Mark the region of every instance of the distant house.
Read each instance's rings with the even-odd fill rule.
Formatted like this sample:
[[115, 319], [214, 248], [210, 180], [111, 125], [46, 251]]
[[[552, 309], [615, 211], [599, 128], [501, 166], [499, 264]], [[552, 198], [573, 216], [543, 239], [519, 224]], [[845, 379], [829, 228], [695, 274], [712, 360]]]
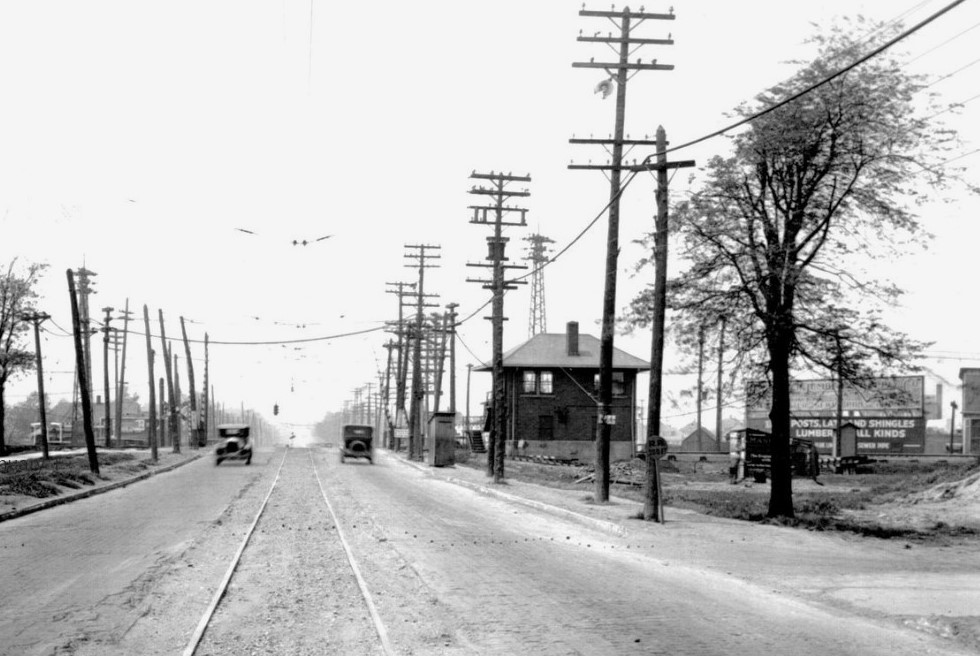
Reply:
[[[744, 427], [744, 422], [738, 419], [730, 418], [723, 418], [722, 423], [721, 441], [717, 439], [715, 432], [702, 425], [700, 434], [696, 423], [689, 424], [681, 429], [683, 436], [679, 451], [694, 452], [727, 452], [729, 449], [728, 436], [730, 432]], [[712, 416], [712, 425], [714, 425], [714, 420]]]
[[[716, 440], [714, 432], [703, 426], [699, 429], [696, 427], [685, 435], [680, 447], [680, 451], [689, 452], [716, 452], [720, 450]], [[720, 448], [727, 451], [727, 443]]]
[[[578, 332], [578, 322], [568, 322], [566, 333], [541, 333], [504, 354], [503, 367], [505, 386], [505, 434], [507, 455], [549, 456], [560, 459], [576, 459], [583, 462], [594, 462], [598, 415], [598, 384], [600, 339]], [[613, 374], [613, 393], [612, 408], [616, 423], [611, 427], [610, 460], [629, 459], [633, 454], [635, 438], [636, 379], [638, 372], [649, 370], [648, 362], [614, 348], [612, 364]], [[476, 371], [491, 372], [492, 367], [482, 366]]]

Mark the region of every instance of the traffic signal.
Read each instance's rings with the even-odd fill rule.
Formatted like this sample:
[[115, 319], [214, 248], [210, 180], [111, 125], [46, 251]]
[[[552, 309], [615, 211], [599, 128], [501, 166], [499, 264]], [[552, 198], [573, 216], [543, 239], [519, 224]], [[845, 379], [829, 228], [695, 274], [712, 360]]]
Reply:
[[274, 404], [274, 410], [273, 408], [274, 415], [278, 415], [279, 413], [279, 408], [278, 404]]

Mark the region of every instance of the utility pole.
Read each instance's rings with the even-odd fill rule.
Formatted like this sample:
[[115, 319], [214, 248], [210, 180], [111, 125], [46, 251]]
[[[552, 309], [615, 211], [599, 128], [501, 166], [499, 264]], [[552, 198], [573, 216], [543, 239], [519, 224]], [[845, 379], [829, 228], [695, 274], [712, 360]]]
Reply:
[[122, 443], [122, 418], [124, 410], [125, 390], [125, 375], [128, 337], [128, 325], [131, 314], [129, 310], [129, 299], [127, 298], [125, 304], [125, 309], [122, 314], [122, 318], [124, 322], [122, 334], [122, 353], [117, 386], [116, 405], [116, 433], [120, 446]]
[[201, 413], [203, 422], [202, 428], [205, 444], [209, 437], [209, 432], [211, 424], [209, 412], [213, 400], [209, 396], [209, 338], [208, 333], [205, 333], [204, 340], [205, 364], [203, 379], [202, 394], [202, 408]]
[[635, 38], [631, 36], [634, 19], [637, 26], [647, 20], [674, 20], [674, 14], [632, 13], [627, 6], [621, 11], [600, 11], [580, 10], [579, 16], [605, 19], [619, 27], [619, 35], [600, 36], [597, 31], [594, 36], [577, 36], [580, 42], [603, 44], [614, 49], [618, 46], [618, 62], [573, 62], [572, 67], [604, 70], [608, 77], [597, 84], [596, 91], [601, 91], [604, 98], [611, 93], [614, 85], [616, 93], [614, 133], [612, 140], [570, 139], [571, 143], [603, 145], [607, 150], [610, 145], [612, 162], [606, 165], [569, 165], [570, 169], [596, 169], [609, 172], [610, 188], [602, 321], [600, 348], [599, 405], [595, 460], [595, 502], [606, 503], [609, 497], [609, 457], [612, 428], [615, 417], [612, 413], [613, 346], [615, 325], [617, 268], [619, 249], [619, 216], [624, 146], [653, 145], [648, 140], [634, 141], [624, 137], [626, 97], [626, 86], [631, 74], [644, 70], [673, 70], [673, 65], [656, 64], [656, 59], [646, 65], [638, 58], [634, 64], [628, 61], [629, 55], [642, 45], [673, 45], [672, 39], [657, 39]]
[[162, 308], [158, 311], [161, 334], [161, 340], [165, 365], [165, 370], [169, 405], [168, 418], [168, 432], [172, 440], [173, 453], [180, 453], [180, 445], [177, 436], [177, 410], [175, 406], [175, 397], [173, 380], [173, 372], [170, 357], [170, 350], [167, 344]]
[[146, 347], [148, 368], [149, 391], [148, 400], [148, 440], [151, 451], [151, 457], [154, 462], [158, 461], [157, 429], [157, 423], [155, 389], [154, 362], [154, 353], [152, 349], [150, 323], [147, 305], [144, 304], [143, 309]]
[[408, 352], [407, 337], [408, 333], [404, 317], [405, 298], [409, 293], [406, 288], [414, 290], [416, 286], [415, 283], [396, 282], [386, 284], [396, 288], [387, 290], [386, 293], [396, 294], [398, 298], [398, 320], [394, 331], [398, 339], [397, 346], [398, 353], [396, 365], [396, 383], [394, 431], [391, 437], [391, 448], [397, 452], [399, 446], [398, 441], [400, 436], [396, 437], [395, 432], [400, 432], [408, 428], [408, 413], [406, 405], [407, 387], [407, 356]]
[[[178, 361], [178, 357], [176, 353], [172, 353], [173, 360], [174, 392], [172, 401], [173, 407], [171, 411], [175, 421], [175, 424], [173, 429], [175, 444], [179, 444], [181, 440], [181, 423], [180, 419], [181, 395]], [[171, 346], [171, 352], [174, 350]]]
[[[489, 204], [468, 206], [474, 211], [470, 223], [493, 226], [493, 236], [487, 237], [488, 247], [487, 263], [467, 263], [467, 266], [492, 267], [492, 279], [467, 279], [467, 282], [476, 282], [492, 292], [492, 316], [486, 318], [492, 321], [493, 430], [488, 446], [487, 473], [497, 485], [504, 480], [504, 459], [506, 444], [505, 382], [503, 372], [503, 348], [504, 296], [505, 290], [515, 289], [517, 283], [526, 281], [505, 280], [505, 269], [526, 269], [525, 265], [506, 265], [505, 246], [510, 239], [502, 236], [503, 226], [526, 226], [527, 209], [506, 205], [512, 198], [527, 198], [531, 194], [526, 188], [519, 190], [508, 189], [508, 185], [514, 182], [530, 183], [531, 175], [517, 176], [500, 172], [480, 173], [474, 171], [469, 178], [486, 182], [486, 186], [473, 186], [468, 193], [480, 196], [486, 196]], [[514, 212], [519, 213], [519, 221], [505, 220]]]
[[665, 131], [661, 125], [656, 131], [656, 164], [646, 158], [640, 170], [657, 170], [655, 241], [654, 251], [655, 271], [652, 320], [650, 384], [648, 397], [647, 452], [643, 520], [663, 521], [662, 499], [658, 460], [649, 453], [651, 444], [660, 439], [662, 384], [666, 306], [666, 274], [668, 259], [668, 169], [694, 166], [694, 161], [667, 162], [666, 155], [667, 142]]
[[526, 251], [525, 260], [529, 262], [532, 270], [531, 279], [531, 294], [528, 333], [529, 338], [541, 333], [547, 333], [544, 278], [544, 265], [549, 261], [547, 245], [555, 241], [540, 234], [534, 234], [524, 238], [529, 244]]
[[698, 337], [698, 346], [699, 350], [698, 363], [697, 394], [697, 400], [696, 404], [697, 414], [697, 422], [698, 448], [699, 452], [704, 450], [702, 442], [702, 416], [703, 380], [704, 344], [704, 328], [703, 325], [699, 328]]
[[381, 385], [381, 399], [384, 409], [384, 443], [386, 447], [393, 450], [393, 442], [394, 438], [392, 432], [393, 428], [390, 411], [390, 387], [392, 363], [392, 352], [395, 347], [395, 343], [390, 340], [384, 344], [387, 354], [386, 368], [383, 381]]
[[459, 305], [458, 303], [447, 303], [448, 315], [447, 319], [450, 337], [449, 336], [450, 366], [450, 401], [449, 412], [454, 413], [454, 426], [455, 424], [455, 415], [457, 411], [456, 402], [456, 321], [457, 316], [456, 309]]
[[844, 364], [843, 349], [839, 329], [835, 329], [833, 333], [835, 342], [835, 370], [837, 378], [837, 391], [836, 428], [832, 451], [832, 457], [836, 459], [841, 454], [841, 434], [843, 422], [843, 362]]
[[108, 360], [109, 338], [111, 313], [115, 308], [107, 306], [101, 309], [105, 314], [103, 329], [104, 357], [103, 359], [104, 381], [104, 415], [105, 445], [108, 449], [111, 445], [110, 394]]
[[190, 432], [189, 439], [195, 449], [199, 446], [199, 438], [201, 423], [198, 414], [198, 409], [196, 401], [196, 391], [192, 358], [185, 325], [184, 317], [181, 315], [180, 320], [181, 328], [187, 363], [189, 392], [189, 403], [191, 415]]
[[465, 433], [468, 444], [469, 442], [471, 426], [470, 405], [470, 386], [472, 369], [473, 365], [471, 364], [467, 364], [467, 375], [466, 398], [466, 410], [465, 415], [466, 419], [465, 426]]
[[[165, 377], [159, 377], [159, 414], [161, 425], [161, 434], [163, 436], [163, 445], [166, 445], [168, 438], [172, 438], [172, 428], [168, 414], [165, 387]], [[165, 350], [163, 357], [165, 364], [165, 369], [169, 369], [169, 357]]]
[[718, 349], [718, 363], [717, 380], [716, 403], [716, 445], [718, 452], [722, 451], [723, 400], [723, 382], [724, 344], [726, 325], [726, 319], [723, 315], [720, 319], [720, 327]]
[[51, 317], [46, 313], [34, 311], [23, 316], [24, 320], [29, 321], [33, 324], [36, 349], [36, 361], [39, 407], [39, 418], [41, 429], [41, 439], [43, 456], [44, 460], [50, 459], [48, 437], [48, 429], [46, 411], [46, 402], [43, 378], [43, 370], [40, 335], [40, 324]]
[[92, 426], [92, 417], [89, 387], [84, 357], [84, 349], [82, 341], [82, 327], [80, 318], [78, 297], [77, 297], [73, 272], [68, 268], [67, 275], [71, 304], [74, 340], [75, 344], [76, 362], [83, 417], [83, 427], [90, 469], [93, 474], [99, 476], [99, 466], [96, 449], [95, 438]]
[[441, 255], [431, 252], [440, 250], [442, 246], [421, 244], [417, 245], [404, 245], [410, 251], [404, 255], [404, 258], [417, 260], [418, 264], [407, 264], [406, 267], [418, 267], [418, 280], [416, 288], [416, 318], [413, 338], [412, 375], [412, 394], [409, 415], [409, 459], [422, 461], [423, 451], [421, 406], [424, 400], [424, 393], [421, 376], [421, 345], [423, 337], [423, 315], [425, 306], [436, 306], [425, 302], [424, 283], [424, 273], [426, 268], [438, 268], [438, 265], [427, 264], [427, 259], [432, 260], [440, 259]]
[[448, 321], [448, 312], [441, 317], [433, 315], [433, 322], [432, 367], [434, 403], [433, 412], [439, 412], [441, 406], [444, 365], [446, 352], [448, 331], [447, 327]]
[[83, 266], [78, 269], [76, 273], [78, 277], [78, 298], [80, 317], [80, 323], [84, 332], [83, 352], [85, 372], [89, 387], [88, 392], [90, 401], [93, 393], [92, 385], [94, 380], [92, 371], [91, 348], [90, 338], [92, 333], [89, 306], [89, 295], [95, 293], [91, 279], [99, 274], [87, 269]]

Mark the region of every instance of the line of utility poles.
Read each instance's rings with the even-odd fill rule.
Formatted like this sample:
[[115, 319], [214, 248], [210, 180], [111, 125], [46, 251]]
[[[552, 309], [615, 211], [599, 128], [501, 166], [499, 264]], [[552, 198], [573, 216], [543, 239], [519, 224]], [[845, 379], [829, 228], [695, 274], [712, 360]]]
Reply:
[[[658, 64], [656, 58], [646, 64], [640, 59], [630, 63], [629, 58], [637, 48], [646, 45], [673, 45], [672, 38], [659, 39], [633, 37], [631, 31], [647, 20], [674, 20], [673, 12], [666, 14], [641, 12], [635, 13], [626, 8], [620, 11], [602, 11], [580, 10], [580, 16], [607, 20], [618, 27], [618, 34], [584, 36], [581, 30], [577, 41], [604, 44], [619, 54], [614, 62], [573, 62], [572, 67], [603, 70], [608, 76], [595, 87], [605, 98], [616, 87], [614, 134], [608, 139], [569, 139], [572, 144], [602, 145], [612, 158], [605, 164], [568, 165], [570, 169], [599, 170], [608, 174], [610, 189], [601, 337], [600, 344], [599, 404], [595, 462], [595, 502], [606, 503], [609, 498], [609, 454], [612, 429], [615, 416], [612, 412], [613, 347], [615, 323], [617, 268], [619, 249], [619, 213], [622, 190], [621, 175], [623, 171], [657, 171], [657, 230], [655, 251], [656, 263], [654, 327], [647, 445], [659, 440], [663, 338], [663, 309], [657, 309], [658, 294], [656, 286], [666, 266], [667, 169], [694, 165], [693, 161], [668, 163], [665, 156], [666, 138], [662, 127], [658, 128], [655, 141], [629, 139], [625, 134], [626, 87], [630, 77], [643, 70], [673, 70], [673, 65]], [[647, 453], [647, 490], [644, 514], [646, 519], [662, 519], [657, 458]], [[624, 147], [656, 146], [657, 161], [653, 164], [648, 156], [640, 165], [624, 165]]]
[[[503, 351], [504, 293], [522, 281], [505, 279], [505, 269], [527, 269], [522, 265], [506, 264], [505, 248], [509, 239], [501, 235], [504, 226], [526, 226], [527, 209], [508, 205], [511, 199], [528, 197], [530, 193], [527, 189], [511, 190], [507, 186], [515, 182], [531, 183], [530, 174], [522, 176], [499, 172], [481, 173], [474, 171], [469, 178], [480, 181], [480, 185], [471, 187], [469, 193], [478, 196], [485, 196], [489, 204], [468, 206], [474, 213], [469, 223], [493, 226], [493, 234], [487, 238], [488, 248], [487, 262], [467, 263], [468, 266], [493, 268], [491, 280], [467, 278], [467, 282], [476, 282], [492, 292], [492, 315], [486, 318], [492, 321], [492, 359], [493, 399], [491, 408], [493, 427], [487, 447], [487, 475], [493, 477], [494, 483], [501, 483], [504, 478], [504, 458], [506, 446], [505, 383], [503, 372]], [[519, 213], [519, 221], [507, 220], [514, 213]]]
[[396, 388], [395, 403], [395, 417], [389, 447], [396, 452], [400, 447], [400, 439], [407, 438], [408, 424], [408, 413], [406, 405], [407, 391], [408, 349], [408, 332], [404, 315], [407, 295], [414, 294], [416, 283], [397, 282], [393, 283], [385, 283], [395, 289], [386, 289], [386, 293], [396, 294], [398, 299], [398, 318], [393, 327], [390, 323], [387, 331], [396, 334], [397, 340], [394, 348], [398, 351], [395, 369]]
[[427, 303], [426, 299], [437, 295], [424, 293], [425, 269], [439, 267], [435, 264], [431, 264], [429, 260], [438, 260], [442, 256], [437, 253], [442, 247], [438, 245], [417, 244], [404, 246], [408, 251], [403, 257], [417, 262], [404, 266], [418, 269], [418, 280], [416, 288], [416, 321], [411, 333], [412, 345], [412, 375], [411, 398], [409, 410], [409, 459], [421, 461], [423, 456], [422, 406], [425, 392], [422, 385], [421, 354], [423, 335], [424, 308], [436, 305]]

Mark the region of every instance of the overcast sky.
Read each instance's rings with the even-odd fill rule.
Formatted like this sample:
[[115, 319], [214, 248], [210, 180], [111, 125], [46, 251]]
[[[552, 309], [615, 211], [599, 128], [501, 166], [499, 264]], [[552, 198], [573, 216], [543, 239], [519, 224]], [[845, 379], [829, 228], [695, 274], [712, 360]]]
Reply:
[[[92, 308], [148, 305], [157, 335], [157, 310], [165, 312], [168, 337], [179, 336], [179, 316], [185, 316], [191, 339], [255, 342], [313, 339], [377, 328], [398, 313], [384, 283], [415, 280], [404, 256], [406, 243], [442, 245], [441, 268], [427, 272], [427, 289], [468, 317], [487, 300], [487, 290], [464, 280], [476, 272], [464, 264], [484, 258], [488, 228], [469, 224], [471, 170], [530, 173], [529, 227], [508, 229], [510, 258], [520, 257], [526, 235], [540, 231], [562, 248], [596, 216], [608, 198], [608, 183], [599, 173], [566, 170], [569, 161], [603, 160], [603, 152], [568, 144], [569, 137], [612, 132], [614, 103], [592, 92], [602, 74], [570, 67], [572, 62], [612, 56], [604, 46], [576, 43], [577, 34], [613, 29], [601, 20], [577, 16], [582, 2], [440, 1], [350, 3], [303, 1], [41, 1], [0, 3], [0, 260], [44, 261], [50, 265], [42, 283], [40, 308], [52, 315], [43, 343], [48, 393], [52, 400], [71, 397], [73, 365], [66, 269], [84, 266], [98, 274]], [[674, 3], [675, 21], [646, 22], [635, 35], [675, 39], [675, 46], [648, 46], [636, 55], [676, 66], [671, 72], [641, 72], [628, 83], [627, 132], [635, 138], [664, 125], [671, 143], [683, 143], [725, 126], [732, 108], [794, 72], [789, 60], [809, 57], [804, 39], [835, 15], [916, 22], [947, 3], [837, 0], [817, 3], [703, 1]], [[386, 333], [287, 344], [212, 347], [210, 376], [220, 402], [253, 407], [271, 419], [273, 402], [280, 404], [282, 422], [310, 423], [337, 409], [384, 367]], [[977, 199], [954, 187], [951, 202], [923, 209], [923, 225], [937, 237], [924, 252], [875, 268], [910, 291], [895, 320], [914, 337], [934, 341], [927, 366], [954, 383], [960, 366], [980, 366], [972, 293], [979, 231]], [[971, 101], [980, 85], [976, 40], [980, 3], [968, 1], [903, 43], [909, 70], [929, 75], [942, 103]], [[545, 271], [548, 332], [561, 332], [571, 319], [598, 336], [606, 228], [604, 219]], [[643, 250], [631, 242], [652, 228], [653, 179], [644, 176], [630, 186], [622, 202], [619, 307], [650, 280], [628, 275]], [[463, 403], [466, 367], [490, 356], [490, 326], [484, 309], [460, 327], [458, 395]], [[960, 131], [966, 179], [977, 181], [980, 123], [975, 100], [945, 119]], [[527, 339], [528, 287], [506, 295], [505, 349]], [[147, 399], [145, 355], [139, 340], [128, 362], [129, 388]], [[671, 155], [704, 162], [727, 147], [722, 138]], [[617, 346], [648, 360], [649, 333], [617, 338]], [[35, 387], [32, 375], [13, 383], [7, 401], [16, 404]], [[664, 420], [679, 425], [693, 420], [690, 408], [669, 403]], [[473, 375], [473, 410], [489, 387], [489, 374]], [[101, 390], [101, 341], [93, 341], [96, 387]], [[673, 197], [691, 188], [685, 171], [672, 180]], [[673, 400], [692, 377], [668, 376]], [[199, 386], [204, 347], [193, 345]], [[686, 362], [669, 355], [668, 369], [684, 368]]]

